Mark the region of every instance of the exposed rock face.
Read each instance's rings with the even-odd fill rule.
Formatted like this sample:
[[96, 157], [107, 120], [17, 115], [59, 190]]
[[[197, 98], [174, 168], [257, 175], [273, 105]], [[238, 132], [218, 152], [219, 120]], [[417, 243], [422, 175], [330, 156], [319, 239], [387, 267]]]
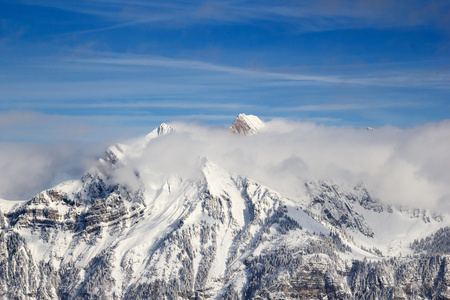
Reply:
[[319, 215], [333, 226], [333, 227], [343, 229], [354, 229], [369, 237], [373, 237], [373, 231], [366, 223], [363, 216], [353, 209], [353, 205], [357, 203], [367, 209], [379, 212], [383, 211], [383, 206], [375, 201], [365, 189], [360, 187], [355, 187], [354, 193], [348, 194], [343, 193], [338, 185], [328, 183], [325, 181], [321, 181], [317, 183], [310, 182], [305, 184], [311, 196], [312, 200], [310, 204], [310, 210], [318, 212]]
[[261, 130], [264, 126], [263, 122], [257, 117], [252, 115], [239, 114], [229, 129], [229, 132], [235, 134], [246, 135], [250, 135], [255, 134]]
[[382, 299], [449, 299], [450, 295], [449, 280], [449, 260], [450, 256], [445, 255], [441, 256], [432, 256], [417, 258], [410, 260], [403, 260], [395, 259], [387, 260], [377, 263], [370, 263], [363, 261], [355, 261], [349, 273], [349, 284], [355, 298], [360, 299], [371, 299], [375, 298]]
[[[149, 211], [140, 198], [121, 186], [106, 186], [108, 197], [95, 199], [88, 205], [75, 204], [75, 199], [54, 189], [39, 194], [20, 209], [8, 215], [10, 227], [0, 233], [0, 293], [3, 297], [23, 299], [176, 299], [180, 298], [277, 299], [415, 299], [420, 297], [430, 299], [450, 299], [449, 255], [423, 256], [406, 260], [396, 258], [374, 262], [344, 260], [338, 253], [351, 253], [352, 249], [344, 244], [338, 235], [313, 232], [309, 224], [312, 220], [305, 213], [298, 223], [291, 215], [281, 196], [250, 180], [238, 177], [229, 177], [227, 190], [210, 189], [207, 178], [214, 169], [206, 166], [204, 181], [197, 183], [198, 197], [185, 215], [170, 225], [170, 229], [153, 244], [148, 257], [141, 257], [133, 247], [124, 252], [115, 238], [100, 251], [93, 250], [112, 237], [124, 236], [137, 229]], [[49, 247], [54, 254], [40, 260], [34, 257], [21, 233], [25, 228], [40, 232], [41, 244]], [[329, 191], [334, 198], [323, 201], [357, 201], [358, 197], [343, 196], [337, 191], [330, 192], [330, 186], [322, 182], [320, 186], [322, 199]], [[69, 235], [70, 245], [61, 258], [58, 253], [61, 231]], [[334, 205], [333, 212], [357, 218], [348, 206]], [[347, 218], [350, 222], [338, 225], [353, 229], [354, 219]], [[86, 248], [85, 258], [76, 255], [79, 247]], [[331, 224], [336, 220], [324, 213], [323, 217]], [[96, 254], [82, 263], [90, 253]], [[142, 231], [142, 240], [146, 238]]]

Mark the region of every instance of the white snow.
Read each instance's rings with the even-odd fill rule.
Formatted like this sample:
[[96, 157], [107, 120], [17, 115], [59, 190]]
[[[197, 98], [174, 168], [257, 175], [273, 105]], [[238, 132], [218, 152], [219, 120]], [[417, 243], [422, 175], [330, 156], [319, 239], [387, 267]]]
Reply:
[[288, 210], [288, 215], [296, 221], [305, 229], [312, 233], [316, 233], [317, 234], [321, 233], [327, 236], [330, 232], [330, 230], [315, 220], [313, 219], [308, 215], [301, 209], [293, 205], [289, 201], [287, 206]]
[[445, 226], [450, 226], [449, 218], [444, 218], [443, 222], [438, 222], [432, 219], [427, 224], [420, 218], [415, 218], [404, 212], [403, 213], [397, 209], [393, 209], [392, 213], [385, 212], [379, 213], [367, 210], [363, 212], [366, 221], [374, 232], [374, 238], [372, 239], [358, 234], [357, 237], [363, 247], [370, 248], [374, 246], [382, 251], [385, 256], [405, 256], [411, 253], [409, 246], [415, 239], [420, 239], [425, 237]]
[[165, 123], [163, 123], [155, 129], [153, 131], [146, 135], [146, 140], [149, 141], [163, 135], [165, 135], [173, 131], [174, 129], [170, 126]]
[[[259, 255], [283, 244], [295, 246], [317, 237], [311, 233], [329, 235], [333, 228], [320, 218], [320, 207], [310, 207], [310, 211], [318, 216], [311, 217], [303, 209], [308, 206], [309, 197], [306, 191], [295, 198], [289, 199], [247, 178], [231, 173], [205, 158], [203, 164], [199, 164], [200, 179], [185, 178], [178, 174], [161, 174], [145, 164], [136, 164], [140, 186], [144, 191], [143, 215], [133, 224], [128, 220], [123, 228], [114, 232], [107, 231], [109, 224], [102, 222], [102, 231], [94, 242], [78, 239], [72, 231], [55, 230], [49, 243], [41, 239], [39, 230], [33, 231], [25, 227], [16, 229], [26, 240], [33, 257], [37, 260], [48, 260], [53, 259], [66, 263], [74, 260], [78, 266], [85, 267], [91, 259], [106, 249], [113, 249], [115, 258], [112, 275], [116, 283], [113, 291], [119, 294], [125, 279], [121, 263], [126, 260], [132, 269], [131, 282], [150, 279], [145, 277], [151, 261], [156, 270], [155, 277], [168, 278], [180, 262], [176, 258], [178, 250], [173, 247], [173, 253], [165, 257], [156, 250], [165, 237], [176, 228], [192, 229], [190, 240], [196, 255], [193, 261], [195, 271], [201, 262], [200, 247], [202, 246], [196, 225], [203, 223], [214, 225], [217, 230], [217, 245], [210, 240], [204, 247], [217, 247], [208, 283], [211, 287], [216, 288], [215, 281], [225, 277], [227, 269], [233, 268], [236, 272], [235, 283], [240, 288], [244, 286], [243, 261], [246, 257]], [[373, 239], [358, 232], [347, 231], [348, 238], [343, 236], [343, 242], [353, 249], [351, 253], [339, 253], [340, 257], [345, 260], [368, 258], [377, 261], [380, 257], [361, 249], [361, 245], [367, 249], [375, 247], [381, 250], [385, 256], [404, 255], [409, 253], [409, 245], [413, 240], [422, 238], [442, 227], [450, 225], [450, 218], [444, 218], [443, 222], [432, 221], [425, 223], [420, 217], [416, 218], [395, 208], [391, 214], [385, 210], [381, 213], [365, 209], [357, 203], [352, 203], [353, 209], [362, 216], [374, 233]], [[261, 231], [262, 225], [256, 222], [251, 224], [249, 210], [246, 201], [250, 201], [261, 220], [265, 220], [278, 205], [286, 205], [288, 216], [298, 222], [303, 228], [289, 231], [287, 235], [282, 235], [274, 228], [270, 228], [265, 236], [267, 239], [255, 248], [249, 247]], [[119, 144], [107, 149], [121, 162], [115, 167], [120, 168], [131, 157], [137, 162], [146, 147], [151, 147], [154, 139], [172, 132], [173, 128], [163, 123], [145, 137], [129, 145]], [[245, 134], [255, 134], [263, 129], [264, 124], [257, 116], [240, 114], [230, 128], [241, 134], [240, 128], [244, 128]], [[74, 213], [82, 214], [88, 208], [82, 205], [71, 207], [44, 191], [42, 197], [49, 200], [49, 204], [36, 204], [33, 208], [45, 208], [49, 206], [58, 210], [59, 215], [66, 215], [72, 208]], [[224, 216], [222, 220], [215, 219], [206, 213], [202, 207], [203, 196], [206, 188], [214, 199], [221, 202], [220, 209]], [[67, 196], [72, 199], [75, 195], [83, 190], [83, 183], [80, 179], [59, 184], [50, 190]], [[0, 210], [4, 213], [9, 211], [16, 205], [21, 205], [27, 201], [12, 201], [0, 199]], [[236, 235], [243, 232], [249, 235], [248, 239], [236, 245]], [[129, 208], [133, 203], [125, 203]]]
[[17, 207], [23, 204], [29, 200], [11, 200], [1, 199], [0, 197], [0, 210], [2, 213], [6, 213], [10, 211], [12, 208]]

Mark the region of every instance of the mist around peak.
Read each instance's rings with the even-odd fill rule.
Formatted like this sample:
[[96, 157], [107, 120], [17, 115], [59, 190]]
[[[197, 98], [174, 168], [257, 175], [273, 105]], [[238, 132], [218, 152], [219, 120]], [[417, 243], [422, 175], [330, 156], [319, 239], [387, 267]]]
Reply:
[[[364, 183], [382, 203], [435, 209], [449, 211], [450, 189], [448, 185], [450, 181], [450, 158], [450, 120], [426, 124], [415, 128], [405, 129], [390, 126], [380, 127], [375, 131], [369, 131], [363, 128], [335, 127], [282, 119], [274, 119], [264, 123], [264, 129], [255, 134], [244, 136], [230, 134], [227, 129], [191, 123], [173, 122], [165, 126], [164, 135], [150, 140], [145, 137], [128, 141], [128, 153], [122, 159], [120, 167], [115, 170], [114, 178], [136, 188], [158, 177], [166, 177], [174, 175], [193, 180], [199, 179], [199, 160], [203, 157], [224, 169], [253, 179], [294, 199], [305, 195], [304, 183], [309, 180], [331, 179], [343, 184], [354, 185]], [[66, 148], [53, 148], [47, 156], [43, 150], [36, 154], [29, 151], [8, 151], [9, 157], [1, 157], [2, 178], [0, 188], [1, 198], [14, 199], [36, 190], [41, 186], [41, 190], [48, 187], [49, 182], [56, 184], [67, 179], [78, 179], [79, 165], [86, 166], [86, 154], [80, 149], [70, 152], [70, 164], [59, 164], [61, 160], [67, 161]], [[22, 160], [25, 155], [30, 163], [25, 164], [13, 163]], [[62, 173], [68, 175], [57, 182]], [[141, 176], [136, 182], [136, 172]]]
[[174, 130], [170, 134], [154, 140], [138, 155], [124, 162], [124, 167], [117, 172], [127, 169], [129, 174], [136, 169], [143, 176], [168, 176], [175, 174], [195, 180], [199, 177], [199, 159], [204, 157], [222, 168], [243, 176], [251, 178], [292, 198], [296, 198], [305, 196], [304, 183], [309, 180], [329, 179], [341, 184], [354, 186], [363, 182], [383, 202], [389, 204], [428, 208], [448, 209], [445, 204], [450, 194], [450, 189], [446, 183], [450, 181], [450, 176], [447, 171], [450, 167], [450, 160], [448, 159], [450, 122], [442, 122], [409, 129], [403, 129], [387, 126], [370, 132], [363, 128], [330, 127], [314, 124], [275, 119], [264, 124], [264, 130], [246, 137], [230, 134], [222, 129], [187, 123], [170, 123]]

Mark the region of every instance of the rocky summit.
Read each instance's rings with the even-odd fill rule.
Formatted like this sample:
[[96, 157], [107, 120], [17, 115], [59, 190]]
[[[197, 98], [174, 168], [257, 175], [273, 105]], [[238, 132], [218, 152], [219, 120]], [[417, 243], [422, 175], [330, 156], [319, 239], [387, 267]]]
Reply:
[[[206, 157], [198, 157], [195, 176], [159, 171], [146, 163], [146, 150], [160, 146], [158, 141], [176, 134], [177, 130], [163, 123], [148, 135], [130, 144], [120, 144], [110, 147], [99, 161], [78, 180], [64, 182], [15, 205], [5, 200], [0, 200], [0, 296], [4, 299], [450, 299], [450, 226], [447, 214], [411, 207], [392, 206], [382, 203], [363, 183], [353, 186], [329, 179], [304, 181], [301, 196], [288, 197], [244, 175], [228, 171]], [[255, 116], [240, 114], [228, 131], [238, 135], [253, 135], [263, 132], [264, 123]]]
[[264, 126], [264, 123], [257, 117], [253, 115], [251, 115], [239, 114], [236, 118], [232, 125], [230, 126], [229, 131], [230, 133], [244, 135], [250, 135], [258, 133]]

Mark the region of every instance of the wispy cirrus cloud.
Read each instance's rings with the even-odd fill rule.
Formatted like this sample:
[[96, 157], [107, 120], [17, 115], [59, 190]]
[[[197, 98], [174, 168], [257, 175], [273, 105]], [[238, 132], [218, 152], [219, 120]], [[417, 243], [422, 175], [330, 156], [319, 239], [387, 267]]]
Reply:
[[[180, 101], [161, 101], [161, 99], [147, 99], [143, 100], [139, 99], [127, 101], [107, 100], [102, 100], [98, 99], [95, 101], [31, 101], [23, 105], [30, 109], [44, 110], [55, 109], [76, 109], [86, 111], [92, 111], [93, 113], [87, 115], [100, 115], [102, 110], [106, 109], [110, 112], [116, 112], [109, 116], [116, 118], [121, 115], [129, 114], [128, 118], [140, 118], [139, 115], [148, 115], [149, 109], [164, 109], [170, 111], [170, 109], [175, 109], [179, 111], [220, 111], [224, 112], [257, 111], [268, 109], [268, 107], [263, 105], [240, 103], [225, 103]], [[3, 120], [0, 120], [0, 125], [7, 124], [11, 126], [20, 124], [22, 121], [39, 116], [37, 113], [12, 111], [7, 114], [3, 114]], [[191, 114], [184, 116], [182, 112], [175, 115], [169, 115], [165, 116], [160, 114], [152, 117], [162, 121], [167, 120], [168, 117], [178, 119], [178, 118], [185, 119], [190, 117], [193, 119], [220, 119], [233, 117], [235, 114], [223, 115]]]
[[[330, 116], [310, 115], [314, 113], [327, 112], [340, 113], [348, 111], [375, 111], [399, 108], [405, 109], [434, 106], [435, 101], [426, 103], [416, 100], [414, 96], [398, 97], [397, 90], [406, 88], [423, 89], [425, 94], [429, 91], [448, 91], [449, 72], [445, 68], [422, 76], [417, 73], [427, 73], [423, 68], [412, 72], [410, 65], [404, 66], [398, 63], [394, 68], [390, 65], [385, 69], [379, 66], [371, 73], [363, 66], [349, 67], [342, 73], [322, 68], [309, 73], [307, 69], [283, 71], [278, 69], [264, 68], [256, 69], [244, 66], [234, 66], [198, 60], [173, 58], [167, 57], [95, 52], [91, 52], [61, 56], [58, 60], [46, 61], [34, 61], [31, 65], [24, 64], [22, 74], [30, 74], [30, 79], [24, 76], [19, 80], [12, 80], [7, 70], [0, 71], [0, 76], [4, 75], [0, 100], [0, 110], [35, 110], [45, 113], [49, 110], [57, 114], [67, 114], [69, 109], [73, 114], [102, 115], [166, 115], [166, 110], [170, 111], [171, 118], [177, 115], [181, 117], [199, 115], [216, 115], [220, 112], [230, 116], [243, 111], [256, 113], [265, 116], [284, 113], [302, 113], [298, 118], [330, 118]], [[379, 90], [383, 93], [382, 98], [372, 94]], [[354, 95], [345, 93], [353, 89], [359, 92]], [[345, 117], [333, 115], [331, 119], [338, 120]], [[317, 95], [325, 94], [320, 100]]]
[[101, 0], [89, 1], [78, 1], [71, 3], [60, 1], [42, 0], [40, 1], [22, 1], [22, 3], [30, 5], [49, 7], [98, 17], [110, 22], [110, 25], [73, 33], [89, 33], [152, 23], [159, 23], [168, 26], [185, 26], [189, 24], [204, 22], [246, 23], [259, 20], [295, 24], [295, 30], [304, 32], [356, 28], [378, 28], [416, 26], [431, 24], [442, 28], [446, 30], [449, 23], [448, 18], [450, 6], [446, 1], [431, 1], [427, 2], [415, 1], [352, 1], [348, 0], [334, 1], [325, 0], [313, 1], [282, 1], [251, 1], [243, 3], [237, 3], [233, 1], [209, 1], [198, 3], [179, 1], [173, 1], [169, 3], [150, 1], [146, 2], [138, 1], [105, 1]]
[[[105, 115], [123, 116], [166, 115], [184, 117], [188, 115], [232, 115], [245, 111], [265, 116], [286, 114], [290, 117], [340, 120], [365, 117], [388, 120], [387, 114], [397, 125], [399, 110], [404, 120], [409, 117], [411, 125], [421, 122], [417, 120], [446, 118], [441, 107], [448, 99], [450, 72], [446, 49], [447, 38], [441, 33], [449, 7], [443, 1], [325, 1], [214, 1], [199, 2], [179, 1], [147, 1], [101, 0], [68, 2], [57, 0], [8, 0], [0, 4], [0, 17], [12, 26], [1, 27], [0, 35], [24, 27], [24, 35], [4, 34], [11, 37], [0, 50], [0, 111], [35, 111], [46, 114]], [[426, 113], [421, 111], [422, 107], [430, 108]]]
[[75, 61], [83, 63], [95, 64], [118, 65], [145, 67], [155, 66], [169, 68], [198, 70], [215, 72], [226, 73], [235, 75], [250, 76], [262, 78], [267, 78], [283, 80], [308, 81], [315, 81], [327, 83], [339, 83], [343, 81], [343, 79], [331, 76], [318, 76], [302, 74], [292, 74], [271, 72], [255, 70], [245, 68], [228, 66], [195, 60], [176, 59], [163, 57], [151, 57], [147, 58], [111, 58], [89, 59], [80, 59]]
[[371, 74], [365, 74], [357, 73], [338, 76], [334, 75], [316, 75], [296, 73], [284, 73], [267, 70], [262, 70], [240, 67], [229, 66], [196, 60], [178, 59], [163, 57], [142, 57], [137, 56], [133, 57], [114, 57], [79, 59], [74, 59], [74, 62], [105, 65], [133, 66], [140, 69], [153, 66], [160, 67], [178, 69], [185, 69], [206, 71], [251, 77], [276, 81], [312, 82], [316, 82], [324, 84], [348, 84], [378, 86], [399, 87], [419, 87], [442, 88], [446, 89], [450, 88], [447, 83], [450, 79], [450, 70], [443, 69], [438, 72], [434, 72], [429, 74], [424, 70], [416, 71], [410, 69], [381, 72], [374, 72]]
[[275, 111], [285, 112], [290, 111], [340, 111], [363, 110], [367, 110], [379, 108], [395, 108], [413, 106], [417, 106], [417, 103], [409, 102], [389, 102], [375, 103], [365, 102], [361, 103], [355, 102], [357, 103], [326, 103], [319, 105], [302, 105], [298, 106], [281, 108], [275, 109]]
[[[166, 101], [162, 102], [158, 101], [153, 102], [145, 101], [129, 102], [103, 101], [102, 102], [88, 103], [67, 103], [69, 104], [48, 103], [47, 106], [57, 107], [59, 106], [69, 108], [116, 108], [120, 109], [137, 108], [165, 108], [188, 109], [208, 109], [234, 111], [252, 111], [271, 110], [277, 112], [300, 111], [339, 111], [364, 110], [380, 108], [395, 108], [413, 106], [417, 106], [417, 103], [411, 102], [395, 102], [369, 103], [365, 102], [335, 103], [326, 103], [315, 105], [305, 105], [281, 107], [274, 107], [270, 108], [267, 106], [254, 104], [236, 103], [213, 103], [197, 102], [175, 101]], [[229, 118], [231, 115], [227, 115], [220, 118]], [[183, 119], [189, 116], [181, 116]]]

